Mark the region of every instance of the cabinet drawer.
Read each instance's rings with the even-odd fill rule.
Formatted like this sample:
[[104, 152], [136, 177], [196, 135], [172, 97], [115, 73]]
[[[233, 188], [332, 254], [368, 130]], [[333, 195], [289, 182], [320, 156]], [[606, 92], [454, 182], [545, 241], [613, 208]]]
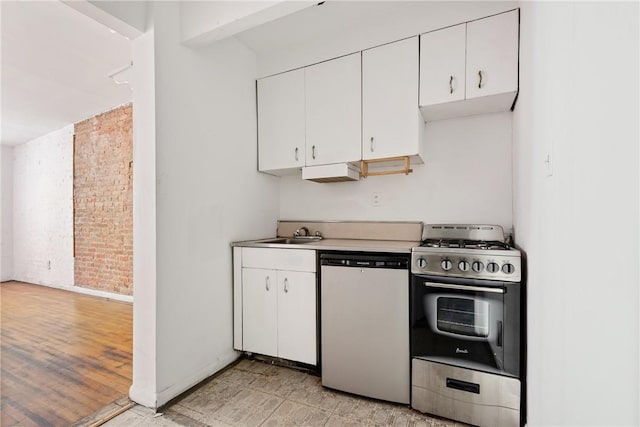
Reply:
[[316, 272], [316, 255], [315, 250], [293, 249], [257, 248], [243, 248], [242, 255], [242, 267], [297, 271]]
[[[415, 394], [416, 388], [423, 389], [448, 399], [479, 405], [508, 408], [518, 410], [520, 406], [520, 381], [514, 378], [476, 371], [418, 359], [412, 359], [412, 385]], [[475, 386], [475, 391], [463, 390], [455, 384]]]
[[418, 411], [456, 420], [472, 425], [483, 426], [518, 427], [520, 424], [520, 411], [516, 409], [498, 406], [494, 406], [478, 404], [457, 400], [453, 398], [441, 395], [428, 389], [412, 386], [412, 407]]

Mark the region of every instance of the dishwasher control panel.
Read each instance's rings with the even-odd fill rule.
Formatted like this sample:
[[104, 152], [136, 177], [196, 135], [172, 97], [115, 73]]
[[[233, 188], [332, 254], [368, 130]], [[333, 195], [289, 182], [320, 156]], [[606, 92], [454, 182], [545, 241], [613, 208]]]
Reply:
[[330, 266], [346, 267], [367, 268], [400, 269], [409, 269], [409, 265], [410, 259], [408, 255], [389, 254], [389, 255], [376, 253], [368, 254], [333, 253], [321, 253], [320, 260], [321, 265]]

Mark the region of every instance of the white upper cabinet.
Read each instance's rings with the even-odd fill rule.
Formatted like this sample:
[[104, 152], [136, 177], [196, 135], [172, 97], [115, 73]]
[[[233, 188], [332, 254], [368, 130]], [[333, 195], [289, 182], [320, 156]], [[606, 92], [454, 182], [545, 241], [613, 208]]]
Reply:
[[305, 68], [306, 151], [306, 166], [359, 161], [361, 157], [361, 54], [357, 53], [314, 65]]
[[510, 110], [515, 100], [518, 90], [519, 11], [514, 10], [485, 18], [427, 33], [421, 35], [420, 60], [420, 108], [425, 121]]
[[363, 129], [362, 148], [362, 160], [368, 160], [400, 156], [411, 156], [418, 155], [420, 151], [420, 127], [424, 126], [418, 110], [418, 61], [419, 55], [418, 36], [366, 50], [362, 54], [362, 125]]
[[421, 76], [420, 95], [420, 105], [430, 105], [463, 100], [465, 99], [465, 60], [466, 38], [466, 23], [421, 35], [421, 51], [425, 53], [420, 56], [420, 72]]
[[467, 56], [466, 99], [517, 91], [518, 87], [518, 11], [513, 11], [467, 23]]
[[262, 79], [257, 81], [258, 128], [259, 170], [279, 174], [304, 166], [305, 162], [305, 105], [304, 82], [304, 69], [299, 69]]

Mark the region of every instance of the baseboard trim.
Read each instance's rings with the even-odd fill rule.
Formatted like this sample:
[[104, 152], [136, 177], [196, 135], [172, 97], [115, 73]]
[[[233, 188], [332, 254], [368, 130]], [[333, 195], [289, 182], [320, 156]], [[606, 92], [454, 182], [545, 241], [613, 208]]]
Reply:
[[36, 283], [26, 282], [22, 281], [25, 283], [52, 288], [69, 291], [82, 294], [104, 298], [124, 302], [133, 303], [133, 296], [129, 295], [125, 295], [104, 291], [81, 287], [76, 285], [72, 286], [40, 283]]

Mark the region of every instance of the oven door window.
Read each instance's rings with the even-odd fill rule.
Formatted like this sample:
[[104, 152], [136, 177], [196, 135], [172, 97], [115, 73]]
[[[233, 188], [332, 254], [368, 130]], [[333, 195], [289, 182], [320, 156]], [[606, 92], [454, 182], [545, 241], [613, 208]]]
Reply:
[[436, 298], [436, 327], [439, 331], [473, 337], [486, 338], [489, 336], [490, 328], [490, 317], [489, 302], [481, 299], [467, 298], [448, 296], [441, 296]]
[[423, 305], [422, 309], [429, 326], [433, 333], [463, 340], [492, 342], [498, 343], [501, 330], [503, 305], [502, 296], [477, 292], [453, 291], [436, 289], [426, 291], [422, 299]]

